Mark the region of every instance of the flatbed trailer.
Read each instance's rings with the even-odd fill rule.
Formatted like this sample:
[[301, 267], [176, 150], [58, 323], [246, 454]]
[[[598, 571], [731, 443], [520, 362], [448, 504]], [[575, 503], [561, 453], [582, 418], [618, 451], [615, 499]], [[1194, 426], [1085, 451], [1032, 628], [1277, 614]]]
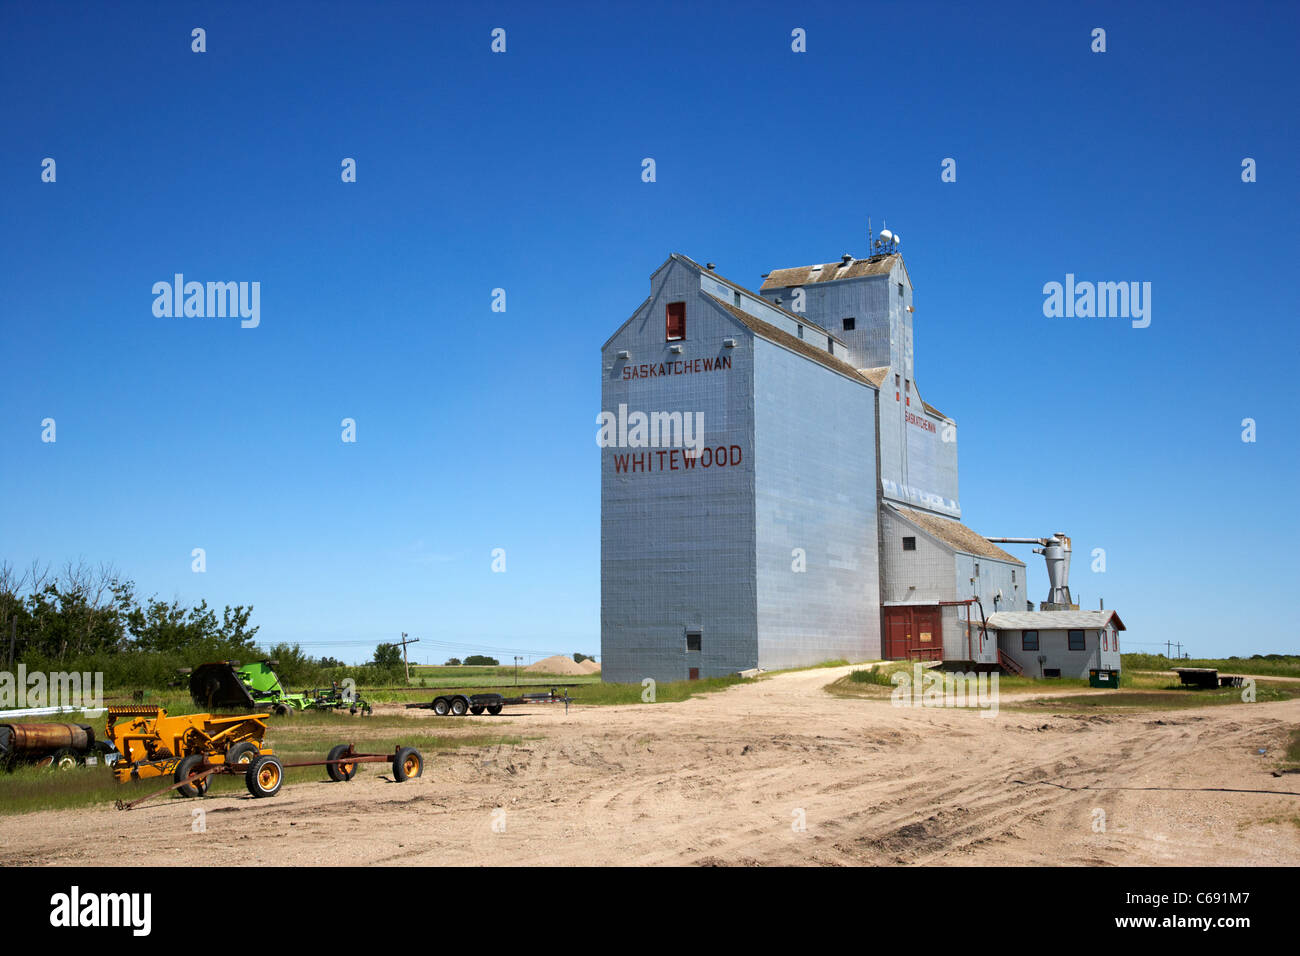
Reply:
[[1238, 687], [1243, 685], [1245, 679], [1241, 676], [1220, 674], [1217, 668], [1207, 668], [1182, 667], [1172, 669], [1179, 677], [1182, 685], [1210, 689], [1229, 686]]
[[430, 702], [406, 704], [407, 709], [432, 709], [438, 716], [463, 716], [468, 713], [478, 715], [485, 713], [494, 716], [499, 715], [505, 706], [541, 704], [564, 703], [566, 712], [573, 699], [568, 694], [568, 686], [550, 688], [549, 692], [507, 696], [493, 692], [482, 693], [448, 692], [441, 693]]

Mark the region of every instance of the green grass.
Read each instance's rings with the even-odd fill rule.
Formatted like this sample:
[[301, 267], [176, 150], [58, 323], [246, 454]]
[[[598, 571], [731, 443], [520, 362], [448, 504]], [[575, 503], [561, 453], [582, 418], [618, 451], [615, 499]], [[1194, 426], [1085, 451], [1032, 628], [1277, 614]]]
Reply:
[[[1242, 688], [1227, 687], [1212, 689], [1201, 689], [1171, 685], [1159, 689], [1097, 690], [1088, 694], [1020, 700], [1004, 700], [1001, 706], [1005, 709], [1033, 712], [1051, 711], [1082, 712], [1094, 712], [1098, 710], [1132, 711], [1186, 709], [1206, 706], [1242, 704]], [[1256, 683], [1256, 703], [1290, 700], [1300, 696], [1300, 686], [1284, 683], [1261, 680]]]
[[[399, 745], [417, 747], [426, 759], [426, 771], [435, 766], [439, 754], [460, 748], [489, 748], [521, 744], [520, 736], [484, 733], [480, 725], [470, 725], [468, 733], [429, 733], [424, 728], [403, 718], [335, 720], [339, 732], [332, 735], [313, 732], [329, 721], [312, 719], [328, 717], [321, 713], [300, 724], [272, 723], [265, 739], [284, 763], [323, 760], [334, 743], [353, 743], [359, 752], [390, 753]], [[19, 766], [9, 773], [0, 773], [0, 814], [15, 814], [50, 809], [66, 809], [97, 805], [111, 806], [116, 800], [131, 801], [164, 788], [172, 779], [164, 777], [118, 783], [107, 767], [102, 765], [61, 772], [30, 766]], [[285, 786], [328, 780], [324, 766], [308, 767], [285, 767]], [[242, 779], [225, 775], [214, 775], [208, 795], [239, 795], [247, 793]], [[385, 764], [361, 764], [361, 773], [387, 774], [391, 772]], [[163, 794], [156, 801], [185, 799], [176, 794]]]
[[[1126, 672], [1122, 678], [1122, 690], [1091, 688], [1087, 679], [1079, 678], [1038, 679], [1015, 675], [999, 675], [998, 694], [1009, 694], [1001, 700], [1001, 708], [1023, 711], [1094, 712], [1100, 709], [1122, 711], [1175, 709], [1221, 704], [1241, 703], [1241, 688], [1222, 688], [1210, 690], [1183, 687], [1175, 676], [1153, 672]], [[825, 690], [833, 696], [888, 700], [894, 687], [891, 677], [898, 672], [911, 673], [914, 663], [905, 661], [883, 662], [874, 668], [852, 671], [848, 676], [830, 684]], [[1265, 679], [1256, 682], [1256, 702], [1287, 700], [1300, 696], [1300, 687], [1281, 682], [1270, 682]], [[1050, 693], [1058, 689], [1084, 692], [1030, 699], [1018, 692]]]
[[1167, 670], [1177, 667], [1197, 667], [1214, 668], [1228, 674], [1300, 677], [1300, 656], [1282, 655], [1255, 656], [1250, 658], [1200, 659], [1172, 659], [1162, 655], [1140, 654], [1121, 654], [1123, 671], [1136, 670]]

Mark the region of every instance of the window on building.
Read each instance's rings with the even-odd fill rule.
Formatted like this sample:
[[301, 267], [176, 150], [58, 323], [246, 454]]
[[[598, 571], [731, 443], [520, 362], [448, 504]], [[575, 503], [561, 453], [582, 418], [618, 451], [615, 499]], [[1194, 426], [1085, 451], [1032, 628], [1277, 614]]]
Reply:
[[1061, 678], [1061, 672], [1059, 668], [1048, 668], [1043, 671], [1043, 676], [1046, 678]]
[[913, 536], [902, 537], [902, 549], [905, 551], [916, 551], [916, 538]]
[[834, 341], [828, 338], [827, 343], [827, 349], [829, 354], [834, 355]]
[[797, 326], [797, 332], [799, 340], [804, 338], [804, 328], [801, 324]]
[[1086, 649], [1086, 644], [1083, 630], [1070, 630], [1067, 632], [1068, 644], [1068, 649], [1072, 651], [1081, 651]]
[[978, 562], [974, 562], [974, 576], [979, 578], [980, 574], [980, 566]]
[[733, 304], [737, 307], [740, 307], [742, 302], [741, 295], [740, 291], [734, 291], [734, 300]]
[[673, 302], [666, 305], [666, 340], [683, 340], [686, 336], [686, 302]]
[[686, 649], [689, 651], [700, 651], [702, 644], [702, 633], [698, 631], [688, 631], [686, 635]]
[[1039, 651], [1039, 632], [1035, 630], [1022, 631], [1022, 650], [1029, 651]]
[[904, 297], [904, 287], [901, 282], [897, 285], [899, 297]]
[[851, 331], [855, 330], [856, 321], [855, 317], [848, 317], [843, 319], [843, 331]]
[[1016, 584], [1016, 570], [1012, 568], [1011, 573], [1011, 580], [1013, 584]]
[[1109, 641], [1107, 632], [1103, 630], [1101, 633], [1102, 637], [1102, 651], [1109, 651]]

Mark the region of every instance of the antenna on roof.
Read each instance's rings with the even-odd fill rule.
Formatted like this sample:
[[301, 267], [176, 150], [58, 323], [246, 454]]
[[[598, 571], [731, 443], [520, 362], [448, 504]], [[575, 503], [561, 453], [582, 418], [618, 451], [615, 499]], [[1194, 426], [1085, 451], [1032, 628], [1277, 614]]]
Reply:
[[869, 215], [868, 238], [868, 256], [871, 256], [873, 247], [872, 242], [873, 236], [872, 231], [871, 218]]
[[872, 242], [869, 238], [869, 254], [873, 256], [887, 255], [897, 252], [900, 238], [885, 227], [885, 220], [882, 220], [882, 230], [877, 239]]

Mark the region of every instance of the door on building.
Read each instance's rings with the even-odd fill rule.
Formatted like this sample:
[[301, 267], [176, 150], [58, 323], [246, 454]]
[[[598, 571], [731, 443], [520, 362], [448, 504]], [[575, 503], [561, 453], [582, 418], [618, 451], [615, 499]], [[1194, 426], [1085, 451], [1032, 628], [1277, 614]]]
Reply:
[[885, 638], [884, 657], [893, 660], [941, 660], [943, 656], [942, 621], [941, 608], [937, 606], [890, 606], [885, 608]]

